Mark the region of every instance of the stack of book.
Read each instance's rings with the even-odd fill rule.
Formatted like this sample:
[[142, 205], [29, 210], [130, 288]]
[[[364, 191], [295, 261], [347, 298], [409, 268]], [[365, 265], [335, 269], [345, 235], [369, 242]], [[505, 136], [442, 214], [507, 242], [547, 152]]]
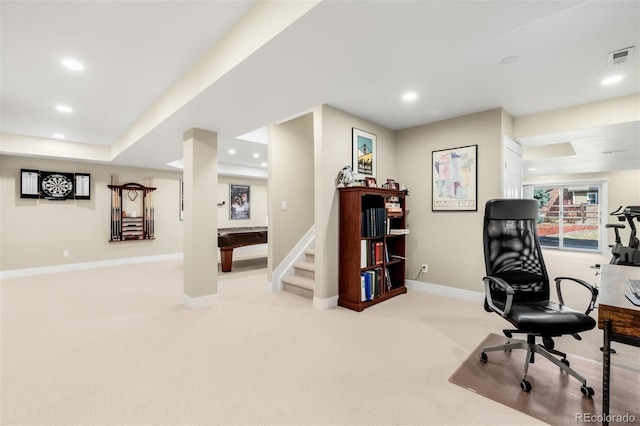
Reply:
[[400, 217], [404, 214], [403, 213], [401, 206], [399, 202], [386, 202], [385, 205], [386, 211], [388, 216], [391, 217]]

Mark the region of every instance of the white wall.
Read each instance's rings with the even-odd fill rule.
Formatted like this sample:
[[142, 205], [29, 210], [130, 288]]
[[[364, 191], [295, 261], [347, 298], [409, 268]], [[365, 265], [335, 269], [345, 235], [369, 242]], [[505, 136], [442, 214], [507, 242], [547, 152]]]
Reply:
[[[217, 207], [218, 228], [237, 227], [267, 226], [267, 181], [264, 179], [258, 179], [242, 177], [224, 176], [220, 175], [218, 178], [218, 203], [225, 202], [225, 205]], [[230, 184], [250, 186], [250, 219], [230, 219]]]
[[338, 173], [344, 166], [352, 164], [352, 128], [354, 127], [376, 135], [378, 155], [377, 166], [377, 179], [379, 183], [385, 182], [387, 178], [394, 178], [398, 182], [395, 132], [372, 122], [352, 115], [327, 105], [314, 108], [315, 170], [315, 215], [316, 287], [315, 298], [327, 299], [338, 295], [339, 195], [335, 185], [335, 179]]
[[[313, 155], [314, 149], [313, 114], [309, 113], [284, 123], [269, 125], [269, 161], [270, 165], [269, 174], [269, 238], [268, 281], [272, 280], [273, 270], [278, 267], [287, 255], [314, 223], [314, 193], [313, 189], [314, 175], [314, 162]], [[282, 202], [286, 203], [286, 209], [282, 208]]]
[[[407, 278], [414, 280], [418, 274], [422, 263], [429, 264], [429, 273], [419, 278], [425, 282], [475, 291], [482, 291], [482, 277], [485, 273], [482, 240], [484, 205], [490, 199], [502, 197], [502, 136], [509, 126], [503, 124], [506, 116], [501, 108], [487, 111], [397, 131], [397, 170], [401, 182], [405, 182], [410, 192], [406, 202], [408, 211], [407, 221], [410, 231], [407, 241]], [[445, 149], [478, 144], [477, 168], [478, 172], [478, 211], [432, 211], [432, 151]]]
[[[179, 172], [174, 172], [133, 168], [81, 162], [7, 156], [0, 156], [0, 187], [2, 204], [0, 208], [1, 251], [0, 267], [2, 271], [124, 258], [180, 253], [183, 249], [183, 223], [179, 219], [179, 181], [183, 175]], [[111, 190], [106, 186], [110, 183], [111, 175], [117, 175], [120, 183], [134, 182], [143, 183], [145, 178], [151, 178], [151, 185], [158, 188], [153, 194], [155, 210], [155, 240], [131, 241], [110, 243], [110, 226]], [[91, 200], [61, 201], [20, 199], [20, 168], [50, 171], [91, 173]], [[69, 250], [69, 257], [63, 257], [63, 250]]]

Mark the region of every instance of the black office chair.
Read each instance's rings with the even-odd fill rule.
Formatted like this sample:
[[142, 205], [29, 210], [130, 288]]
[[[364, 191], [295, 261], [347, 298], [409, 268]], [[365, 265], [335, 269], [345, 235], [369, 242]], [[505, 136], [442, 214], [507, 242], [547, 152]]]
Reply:
[[[590, 398], [595, 392], [587, 385], [586, 379], [571, 369], [565, 353], [555, 350], [553, 338], [563, 335], [571, 335], [580, 340], [579, 332], [593, 329], [597, 322], [587, 314], [593, 310], [598, 292], [596, 288], [581, 280], [568, 277], [559, 277], [555, 279], [559, 303], [550, 300], [549, 280], [535, 226], [539, 208], [536, 200], [511, 199], [489, 200], [485, 206], [484, 229], [483, 235], [485, 263], [487, 276], [483, 278], [485, 290], [485, 311], [499, 313], [516, 328], [503, 331], [508, 340], [504, 345], [483, 348], [480, 357], [482, 362], [488, 362], [487, 352], [526, 349], [527, 353], [524, 370], [524, 376], [520, 384], [523, 391], [529, 392], [533, 387], [527, 379], [528, 364], [534, 362], [534, 354], [538, 353], [581, 382], [581, 393]], [[584, 313], [565, 307], [561, 291], [562, 280], [570, 280], [588, 288], [592, 295], [589, 306]], [[514, 333], [526, 333], [527, 340], [511, 339]], [[537, 337], [542, 337], [542, 344], [535, 343]], [[557, 359], [554, 355], [562, 357]]]

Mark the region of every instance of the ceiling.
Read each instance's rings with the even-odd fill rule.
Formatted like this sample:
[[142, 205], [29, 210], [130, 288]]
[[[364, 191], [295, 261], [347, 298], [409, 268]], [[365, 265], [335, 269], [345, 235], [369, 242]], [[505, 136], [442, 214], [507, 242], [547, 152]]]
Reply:
[[[245, 28], [244, 38], [258, 37], [260, 28], [241, 27], [261, 1], [123, 1], [119, 2], [1, 1], [0, 6], [1, 32], [1, 133], [47, 139], [51, 146], [61, 142], [53, 134], [62, 133], [66, 142], [117, 146], [141, 124], [159, 102], [170, 106], [169, 112], [112, 155], [111, 163], [163, 169], [182, 156], [182, 132], [195, 127], [218, 132], [220, 172], [266, 177], [267, 145], [236, 138], [257, 129], [263, 129], [257, 140], [264, 140], [264, 127], [325, 103], [395, 130], [499, 107], [516, 117], [640, 93], [640, 51], [621, 67], [607, 64], [607, 53], [631, 46], [640, 47], [640, 1], [454, 1], [343, 1], [297, 2], [310, 10], [288, 23], [202, 87], [194, 96], [179, 98], [171, 94], [188, 80], [199, 60]], [[526, 147], [570, 142], [575, 154], [568, 157], [525, 160], [525, 175], [605, 171], [640, 167], [640, 128], [637, 122], [608, 128], [582, 129], [559, 135], [544, 135], [519, 141]], [[59, 63], [68, 56], [80, 60], [86, 65], [83, 72], [70, 72]], [[601, 79], [615, 73], [625, 76], [620, 84], [601, 86]], [[401, 93], [414, 90], [419, 97], [411, 103], [402, 102]], [[62, 114], [54, 109], [60, 103], [74, 108], [71, 114]], [[500, 63], [504, 58], [518, 56], [514, 63]]]

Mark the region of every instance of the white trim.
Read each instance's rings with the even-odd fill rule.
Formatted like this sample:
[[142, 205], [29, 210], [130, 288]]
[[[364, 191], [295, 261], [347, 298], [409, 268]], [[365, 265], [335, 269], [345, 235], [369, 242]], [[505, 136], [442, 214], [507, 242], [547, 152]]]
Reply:
[[268, 287], [272, 291], [282, 291], [283, 288], [282, 279], [285, 276], [294, 274], [293, 268], [293, 264], [303, 258], [305, 249], [313, 242], [315, 235], [315, 228], [313, 225], [298, 242], [277, 267], [273, 270], [272, 277], [272, 281]]
[[540, 187], [548, 187], [570, 185], [574, 184], [579, 185], [593, 183], [600, 184], [608, 182], [608, 178], [601, 178], [585, 179], [569, 179], [565, 180], [561, 179], [529, 182], [523, 182], [523, 185], [528, 185]]
[[410, 289], [439, 295], [464, 300], [478, 302], [483, 302], [485, 297], [484, 292], [478, 292], [469, 290], [446, 286], [411, 280], [405, 280], [405, 284], [408, 289]]
[[334, 296], [326, 299], [321, 299], [314, 296], [313, 301], [313, 308], [319, 310], [326, 310], [330, 309], [335, 308], [338, 306], [338, 296]]
[[219, 302], [219, 293], [193, 298], [183, 293], [183, 302], [187, 307], [191, 309], [195, 309], [213, 306]]
[[504, 148], [508, 149], [517, 154], [522, 157], [523, 149], [523, 148], [521, 144], [508, 136], [504, 134], [502, 135]]
[[169, 260], [176, 260], [184, 258], [182, 253], [169, 254], [117, 259], [69, 264], [11, 270], [0, 272], [0, 279], [12, 278], [45, 274], [89, 269], [113, 266], [160, 261]]
[[266, 290], [272, 292], [277, 291], [281, 291], [274, 287], [273, 281], [267, 281], [265, 282]]

